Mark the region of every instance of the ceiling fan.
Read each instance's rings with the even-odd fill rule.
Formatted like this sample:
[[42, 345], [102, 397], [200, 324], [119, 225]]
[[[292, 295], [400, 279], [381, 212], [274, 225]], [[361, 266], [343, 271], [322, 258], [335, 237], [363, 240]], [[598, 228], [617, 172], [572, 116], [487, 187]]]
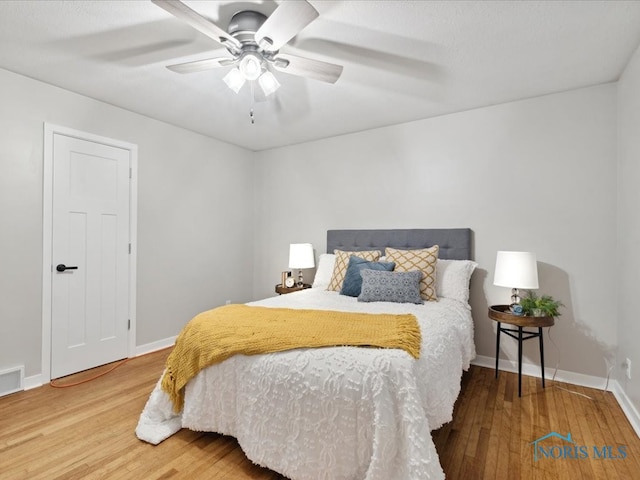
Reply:
[[305, 0], [283, 0], [273, 13], [268, 17], [258, 11], [246, 10], [240, 11], [234, 14], [226, 31], [178, 0], [150, 0], [155, 4], [225, 47], [230, 56], [224, 56], [166, 66], [172, 71], [185, 74], [221, 67], [233, 67], [224, 78], [225, 83], [237, 94], [247, 80], [252, 81], [257, 80], [265, 95], [269, 95], [277, 90], [280, 85], [269, 67], [281, 72], [335, 84], [342, 72], [343, 66], [308, 58], [282, 53], [278, 51], [319, 15], [315, 8]]

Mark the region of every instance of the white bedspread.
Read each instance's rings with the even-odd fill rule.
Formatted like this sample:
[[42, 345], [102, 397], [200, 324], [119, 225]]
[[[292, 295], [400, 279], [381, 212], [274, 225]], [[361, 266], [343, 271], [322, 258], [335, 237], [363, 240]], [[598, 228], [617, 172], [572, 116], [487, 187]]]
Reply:
[[349, 347], [308, 349], [254, 356], [237, 356], [202, 371], [186, 386], [184, 411], [175, 416], [168, 398], [157, 383], [142, 413], [136, 431], [140, 439], [156, 445], [183, 427], [198, 431], [211, 431], [234, 436], [249, 459], [295, 480], [343, 479], [360, 480], [395, 480], [436, 479], [444, 477], [430, 433], [452, 419], [453, 406], [459, 393], [462, 371], [467, 369], [474, 356], [473, 327], [469, 305], [446, 298], [420, 305], [384, 303], [360, 303], [355, 299], [319, 289], [310, 289], [252, 303], [272, 307], [315, 308], [364, 312], [414, 313], [418, 319], [422, 332], [421, 358], [415, 361], [405, 351]]

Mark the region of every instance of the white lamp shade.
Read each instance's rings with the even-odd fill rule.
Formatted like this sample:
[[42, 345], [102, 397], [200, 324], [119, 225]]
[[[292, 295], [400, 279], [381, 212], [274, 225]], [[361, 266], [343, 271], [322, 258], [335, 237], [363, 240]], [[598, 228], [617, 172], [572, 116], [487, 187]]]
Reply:
[[266, 71], [259, 77], [258, 81], [265, 95], [268, 96], [276, 91], [280, 86], [280, 84], [274, 75], [270, 71]]
[[251, 80], [252, 81], [258, 79], [262, 72], [262, 63], [259, 57], [255, 53], [249, 52], [244, 54], [238, 65], [239, 70], [247, 80]]
[[315, 265], [313, 247], [311, 243], [303, 243], [301, 244], [290, 244], [289, 261], [289, 268], [300, 269], [313, 268]]
[[231, 89], [237, 94], [244, 84], [246, 80], [242, 74], [237, 68], [233, 68], [227, 73], [223, 79], [227, 86]]
[[535, 253], [526, 252], [504, 251], [498, 251], [496, 261], [494, 279], [494, 285], [512, 288], [525, 289], [539, 289], [537, 267], [537, 262]]

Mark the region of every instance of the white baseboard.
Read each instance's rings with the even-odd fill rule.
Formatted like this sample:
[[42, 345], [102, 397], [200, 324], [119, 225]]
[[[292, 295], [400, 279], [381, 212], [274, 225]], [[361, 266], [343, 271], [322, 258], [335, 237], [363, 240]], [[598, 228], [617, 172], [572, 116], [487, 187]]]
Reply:
[[161, 340], [142, 345], [136, 347], [135, 352], [136, 357], [150, 353], [170, 347], [174, 345], [176, 340], [177, 336], [166, 338]]
[[24, 382], [24, 391], [39, 387], [43, 385], [43, 378], [42, 374], [36, 374], [38, 375], [28, 376], [30, 377], [25, 377]]
[[[607, 383], [607, 379], [603, 377], [598, 377], [560, 370], [555, 371], [555, 368], [545, 367], [545, 379], [551, 380], [555, 372], [555, 380], [596, 389], [604, 390]], [[522, 367], [522, 374], [541, 378], [541, 372], [540, 365], [523, 362]], [[470, 363], [480, 366], [495, 369], [495, 357], [478, 356]], [[508, 359], [500, 358], [499, 365], [499, 370], [509, 371], [514, 373], [518, 372], [517, 362]], [[610, 381], [606, 391], [612, 391], [612, 381]]]
[[[150, 353], [170, 347], [174, 345], [177, 336], [171, 337], [154, 342], [138, 346], [135, 349], [135, 353], [134, 358], [145, 354]], [[28, 390], [40, 387], [44, 384], [42, 374], [38, 374], [24, 378], [24, 390]]]
[[613, 381], [613, 388], [612, 390], [615, 397], [627, 418], [631, 424], [638, 437], [640, 437], [640, 414], [633, 404], [632, 400], [627, 395], [618, 381]]

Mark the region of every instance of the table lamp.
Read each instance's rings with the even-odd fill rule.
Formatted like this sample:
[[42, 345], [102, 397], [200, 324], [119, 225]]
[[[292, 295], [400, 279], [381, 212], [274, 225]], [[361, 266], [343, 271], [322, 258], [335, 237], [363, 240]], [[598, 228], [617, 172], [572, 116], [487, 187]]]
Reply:
[[290, 244], [289, 261], [289, 268], [298, 269], [298, 287], [303, 287], [303, 280], [302, 269], [311, 268], [315, 266], [313, 247], [311, 243], [304, 243], [300, 244]]
[[494, 277], [494, 285], [512, 288], [511, 303], [511, 308], [520, 303], [519, 289], [539, 289], [536, 257], [535, 253], [511, 251], [498, 251], [496, 261]]

